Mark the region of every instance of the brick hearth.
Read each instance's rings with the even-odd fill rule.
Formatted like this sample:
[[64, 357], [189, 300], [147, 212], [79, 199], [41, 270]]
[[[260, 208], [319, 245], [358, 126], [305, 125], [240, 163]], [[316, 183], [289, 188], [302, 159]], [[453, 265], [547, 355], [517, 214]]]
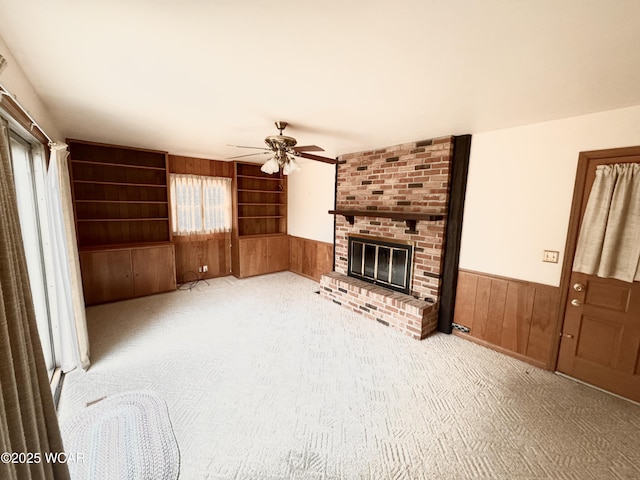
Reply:
[[352, 310], [372, 320], [376, 320], [384, 325], [393, 327], [416, 339], [422, 339], [435, 330], [438, 318], [437, 304], [431, 303], [417, 299], [409, 295], [391, 291], [385, 288], [373, 285], [364, 281], [335, 272], [331, 272], [322, 276], [321, 280], [322, 294], [336, 303]]
[[[335, 271], [321, 277], [322, 295], [373, 320], [395, 328], [412, 337], [422, 339], [436, 329], [441, 272], [446, 226], [446, 220], [430, 221], [419, 220], [414, 230], [409, 230], [405, 222], [375, 216], [376, 211], [412, 213], [437, 212], [446, 216], [448, 203], [450, 168], [453, 148], [453, 137], [442, 138], [399, 145], [377, 150], [344, 155], [339, 158], [337, 186], [336, 210], [367, 210], [368, 216], [356, 216], [353, 226], [341, 215], [336, 215]], [[347, 276], [348, 237], [351, 233], [395, 240], [412, 241], [415, 247], [411, 287], [411, 295], [402, 294]]]

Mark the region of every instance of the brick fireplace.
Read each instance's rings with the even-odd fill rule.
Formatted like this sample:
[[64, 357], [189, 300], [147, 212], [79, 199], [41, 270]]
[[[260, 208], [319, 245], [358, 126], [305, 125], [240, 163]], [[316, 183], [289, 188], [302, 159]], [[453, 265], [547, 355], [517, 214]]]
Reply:
[[[334, 302], [359, 313], [365, 317], [396, 329], [416, 339], [423, 339], [438, 327], [438, 304], [440, 296], [450, 177], [453, 154], [453, 137], [444, 137], [430, 140], [398, 145], [377, 150], [348, 154], [339, 158], [337, 177], [335, 249], [335, 271], [321, 276], [321, 294]], [[372, 239], [372, 243], [379, 242], [407, 243], [413, 245], [411, 276], [407, 294], [387, 288], [380, 282], [376, 285], [355, 276], [349, 276], [349, 237]]]

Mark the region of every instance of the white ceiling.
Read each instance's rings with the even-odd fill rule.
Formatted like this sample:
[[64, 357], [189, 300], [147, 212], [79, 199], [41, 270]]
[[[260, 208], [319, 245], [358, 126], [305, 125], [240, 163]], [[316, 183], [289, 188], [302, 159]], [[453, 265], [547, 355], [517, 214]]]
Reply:
[[640, 104], [640, 0], [627, 0], [271, 0], [0, 0], [0, 33], [66, 137], [167, 150], [172, 153], [221, 159], [252, 152], [226, 147], [227, 143], [260, 146], [265, 136], [277, 133], [273, 121], [281, 120], [291, 123], [285, 134], [297, 137], [299, 144], [319, 144], [330, 156], [444, 135], [473, 133]]

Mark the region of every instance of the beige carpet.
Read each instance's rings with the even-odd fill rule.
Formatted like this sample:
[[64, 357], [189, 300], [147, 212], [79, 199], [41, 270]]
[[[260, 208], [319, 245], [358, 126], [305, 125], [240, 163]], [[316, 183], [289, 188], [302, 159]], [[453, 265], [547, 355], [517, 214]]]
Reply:
[[289, 272], [243, 280], [227, 277], [210, 281], [207, 286], [87, 309], [93, 364], [88, 372], [73, 372], [65, 378], [59, 410], [61, 424], [71, 421], [85, 403], [104, 396], [132, 390], [156, 390], [166, 401], [181, 455], [180, 479], [278, 480], [391, 479], [640, 479], [640, 406], [606, 394], [452, 336], [437, 334], [420, 342], [351, 313], [315, 294], [318, 284]]

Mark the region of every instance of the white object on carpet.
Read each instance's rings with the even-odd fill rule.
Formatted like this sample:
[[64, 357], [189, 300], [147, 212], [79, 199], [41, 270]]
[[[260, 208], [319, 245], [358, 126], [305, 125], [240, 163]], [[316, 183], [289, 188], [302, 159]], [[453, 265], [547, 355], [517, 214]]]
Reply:
[[164, 399], [158, 394], [152, 391], [138, 391], [119, 394], [100, 400], [89, 406], [63, 428], [62, 433], [66, 452], [69, 456], [68, 466], [73, 480], [110, 480], [117, 479], [140, 480], [174, 480], [178, 477], [180, 462], [179, 452]]

